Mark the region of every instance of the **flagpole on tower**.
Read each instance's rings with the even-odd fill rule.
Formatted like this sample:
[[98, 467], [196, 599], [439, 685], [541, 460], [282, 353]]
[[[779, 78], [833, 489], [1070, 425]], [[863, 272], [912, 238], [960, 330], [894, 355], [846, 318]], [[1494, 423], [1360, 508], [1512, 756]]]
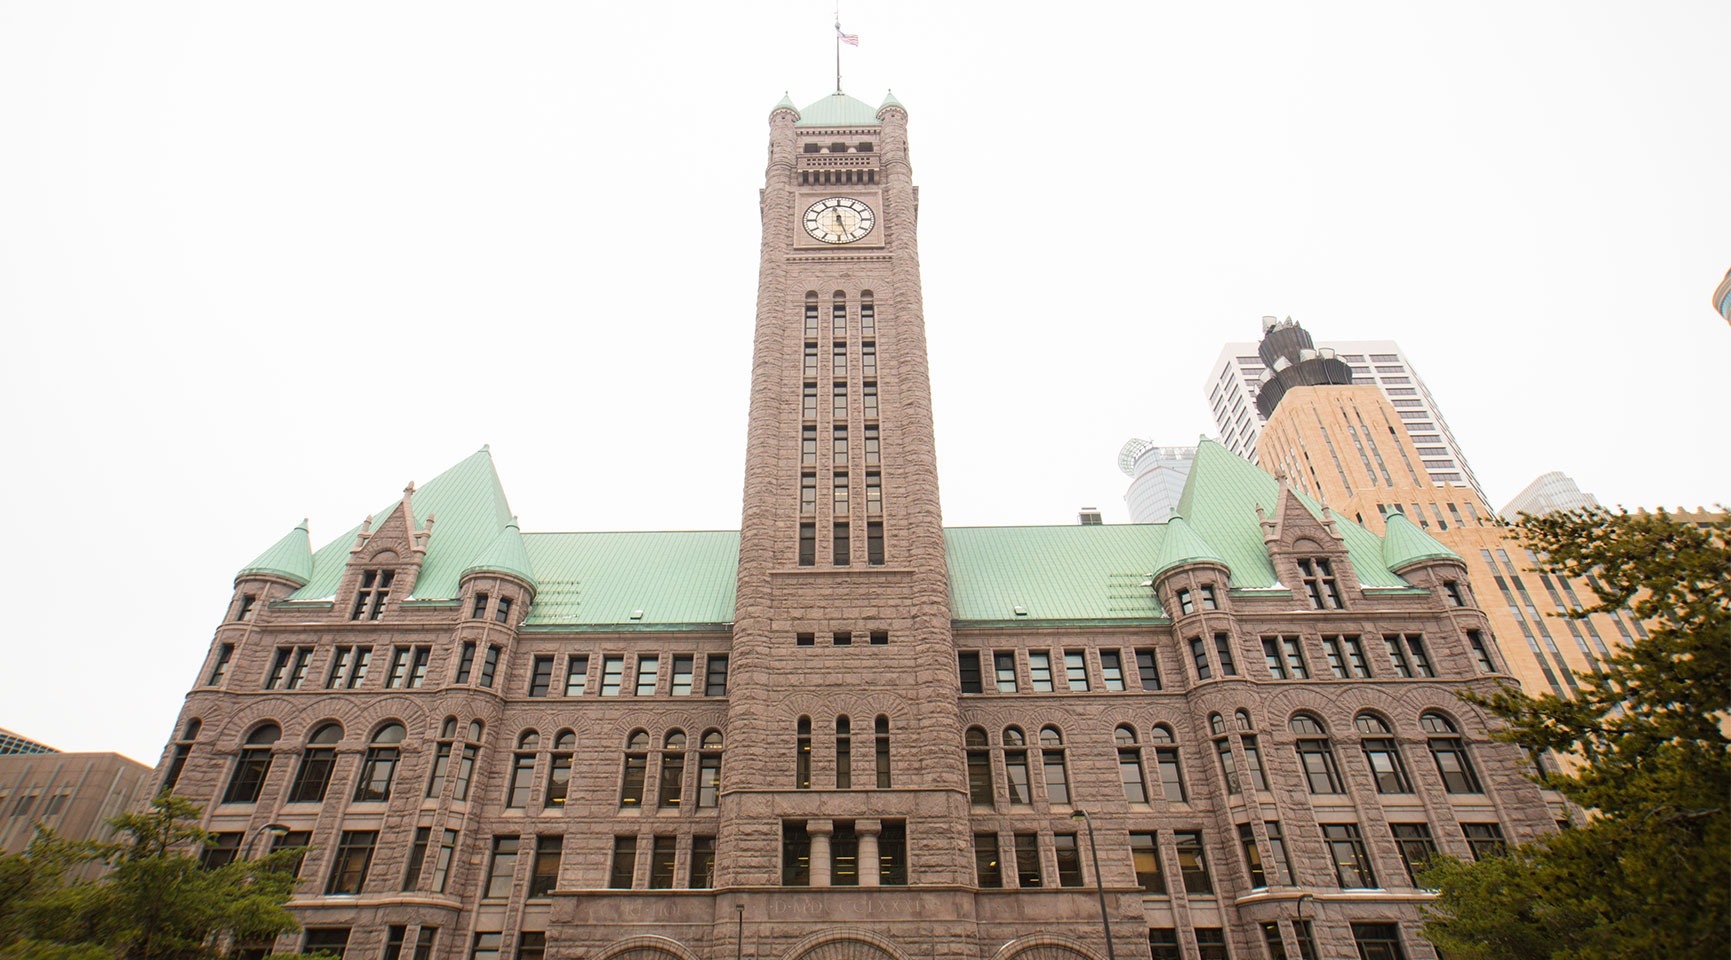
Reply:
[[836, 36], [834, 41], [835, 51], [836, 89], [837, 94], [842, 93], [841, 78], [841, 72], [840, 49], [842, 32], [839, 20], [839, 0], [835, 7], [835, 28]]

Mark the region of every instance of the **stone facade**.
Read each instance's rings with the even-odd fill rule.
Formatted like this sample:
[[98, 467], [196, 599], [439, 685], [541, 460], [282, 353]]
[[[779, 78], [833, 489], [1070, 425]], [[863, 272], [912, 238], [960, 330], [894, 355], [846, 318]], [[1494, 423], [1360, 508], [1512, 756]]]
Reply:
[[[964, 560], [941, 525], [904, 108], [892, 99], [877, 111], [839, 94], [801, 112], [785, 102], [772, 113], [742, 528], [721, 607], [631, 600], [668, 579], [695, 596], [718, 582], [717, 566], [674, 570], [704, 539], [637, 566], [657, 535], [539, 535], [442, 505], [493, 474], [483, 451], [314, 558], [302, 527], [245, 570], [162, 761], [161, 784], [207, 804], [206, 825], [242, 853], [276, 831], [307, 847], [294, 908], [310, 932], [277, 947], [345, 943], [349, 956], [616, 960], [1098, 960], [1105, 957], [1268, 957], [1349, 955], [1358, 937], [1395, 930], [1408, 958], [1433, 956], [1415, 931], [1424, 894], [1410, 882], [1391, 825], [1421, 825], [1442, 851], [1469, 855], [1468, 834], [1522, 842], [1553, 827], [1520, 753], [1488, 740], [1486, 718], [1454, 695], [1508, 680], [1503, 664], [1476, 658], [1465, 636], [1491, 628], [1478, 606], [1449, 604], [1442, 583], [1466, 576], [1453, 556], [1381, 567], [1374, 539], [1219, 450], [1205, 450], [1190, 483], [1248, 492], [1228, 557], [1155, 555], [1183, 537], [1163, 528], [1074, 527], [1071, 556], [1044, 555], [1012, 528], [969, 540], [1003, 548]], [[861, 203], [869, 215], [815, 222], [829, 198]], [[1126, 561], [1106, 556], [1126, 530], [1149, 548]], [[978, 612], [980, 595], [1003, 598], [1003, 615]], [[1306, 599], [1318, 568], [1330, 601]]]

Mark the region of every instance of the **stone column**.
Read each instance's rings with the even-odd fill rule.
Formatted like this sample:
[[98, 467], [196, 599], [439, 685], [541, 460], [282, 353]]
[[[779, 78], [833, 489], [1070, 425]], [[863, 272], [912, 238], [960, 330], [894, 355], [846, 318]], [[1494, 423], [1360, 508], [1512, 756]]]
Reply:
[[831, 885], [831, 841], [832, 823], [826, 820], [808, 821], [807, 828], [810, 841], [810, 884], [815, 887]]
[[858, 838], [858, 859], [859, 881], [861, 886], [875, 887], [880, 885], [880, 859], [879, 846], [880, 820], [862, 820], [857, 822], [855, 827]]

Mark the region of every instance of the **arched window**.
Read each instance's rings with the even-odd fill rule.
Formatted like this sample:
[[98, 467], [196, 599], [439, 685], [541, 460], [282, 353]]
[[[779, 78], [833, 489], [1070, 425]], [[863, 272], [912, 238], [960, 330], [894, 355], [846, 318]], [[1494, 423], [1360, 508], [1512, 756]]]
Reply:
[[718, 805], [719, 783], [721, 770], [723, 738], [721, 732], [715, 728], [704, 732], [700, 740], [699, 768], [698, 773], [698, 808], [714, 808]]
[[1238, 730], [1243, 731], [1251, 731], [1255, 729], [1249, 714], [1246, 710], [1240, 709], [1235, 711], [1234, 717]]
[[1031, 783], [1027, 752], [1023, 747], [1026, 741], [1023, 733], [1019, 727], [1009, 726], [1003, 731], [1004, 758], [1009, 799], [1012, 804], [1031, 804]]
[[550, 759], [548, 781], [545, 793], [544, 806], [562, 806], [568, 798], [575, 745], [575, 733], [569, 729], [563, 729], [556, 734]]
[[1066, 764], [1061, 733], [1053, 725], [1041, 728], [1039, 735], [1043, 770], [1048, 802], [1058, 805], [1068, 805], [1070, 798]]
[[400, 743], [406, 738], [406, 730], [401, 723], [391, 722], [379, 728], [372, 738], [365, 755], [353, 799], [357, 802], [383, 802], [389, 799], [390, 790], [400, 756]]
[[1231, 737], [1227, 735], [1227, 727], [1221, 715], [1217, 713], [1211, 715], [1209, 719], [1210, 730], [1214, 737], [1214, 745], [1228, 795], [1236, 795], [1242, 793], [1242, 788], [1235, 755], [1232, 748]]
[[266, 722], [256, 727], [245, 739], [223, 798], [223, 803], [249, 803], [256, 802], [269, 771], [272, 760], [272, 747], [281, 737], [280, 727], [273, 722]]
[[1219, 713], [1211, 713], [1208, 720], [1211, 735], [1220, 735], [1226, 733], [1226, 727], [1225, 722]]
[[457, 734], [458, 722], [455, 717], [446, 717], [442, 723], [439, 738], [435, 745], [435, 753], [432, 772], [427, 785], [426, 797], [431, 799], [439, 797], [443, 790], [449, 771], [454, 742]]
[[1289, 729], [1300, 737], [1296, 742], [1296, 751], [1306, 778], [1309, 791], [1313, 794], [1338, 794], [1343, 792], [1342, 783], [1337, 764], [1325, 729], [1319, 720], [1309, 714], [1296, 714], [1289, 723]]
[[323, 801], [334, 769], [337, 745], [344, 734], [339, 723], [328, 722], [316, 727], [309, 738], [291, 787], [287, 802], [294, 803], [319, 803]]
[[170, 793], [178, 781], [193, 744], [202, 728], [201, 719], [191, 718], [185, 724], [177, 741], [174, 745], [169, 765], [160, 789], [161, 793]]
[[665, 808], [677, 808], [682, 801], [685, 760], [686, 734], [676, 729], [666, 733], [661, 758], [661, 769], [658, 787], [658, 805]]
[[809, 717], [803, 716], [798, 719], [796, 726], [796, 754], [795, 787], [802, 790], [811, 789], [811, 722]]
[[621, 807], [640, 808], [643, 802], [648, 751], [650, 740], [646, 731], [640, 729], [632, 732], [626, 741], [620, 796]]
[[1355, 717], [1355, 727], [1361, 735], [1361, 749], [1371, 769], [1379, 794], [1407, 794], [1413, 792], [1399, 747], [1388, 724], [1380, 717], [1367, 712]]
[[482, 738], [484, 731], [484, 725], [481, 720], [475, 719], [469, 725], [467, 739], [472, 742], [479, 743]]
[[875, 311], [874, 296], [872, 290], [863, 290], [860, 295], [861, 299], [860, 310], [861, 336], [868, 339], [876, 337], [875, 322]]
[[1148, 799], [1147, 785], [1142, 762], [1142, 754], [1134, 728], [1128, 725], [1121, 725], [1114, 731], [1114, 738], [1117, 748], [1120, 778], [1126, 801], [1133, 803], [1146, 803]]
[[1442, 778], [1447, 792], [1453, 794], [1483, 794], [1483, 789], [1472, 763], [1465, 744], [1453, 722], [1439, 713], [1429, 711], [1420, 717], [1421, 726], [1428, 735], [1428, 745], [1439, 774]]
[[456, 735], [456, 730], [458, 721], [454, 716], [446, 717], [442, 724], [440, 737], [444, 739], [454, 739]]
[[851, 789], [851, 722], [848, 716], [838, 716], [835, 721], [836, 727], [835, 738], [836, 788], [841, 789]]
[[820, 321], [818, 295], [815, 291], [806, 291], [805, 298], [803, 319], [804, 323], [804, 339], [814, 342], [820, 335], [819, 325]]
[[527, 806], [532, 789], [539, 737], [538, 731], [529, 728], [520, 734], [517, 743], [517, 752], [513, 754], [511, 772], [507, 787], [506, 807], [510, 809], [522, 809]]
[[887, 717], [880, 715], [874, 720], [874, 754], [877, 788], [882, 789], [891, 788], [890, 726]]
[[992, 761], [987, 734], [981, 727], [970, 727], [963, 733], [971, 804], [992, 806], [994, 795]]
[[1180, 755], [1172, 729], [1162, 722], [1153, 726], [1150, 732], [1150, 741], [1155, 744], [1154, 753], [1160, 777], [1162, 793], [1168, 802], [1187, 802], [1187, 793], [1181, 765]]

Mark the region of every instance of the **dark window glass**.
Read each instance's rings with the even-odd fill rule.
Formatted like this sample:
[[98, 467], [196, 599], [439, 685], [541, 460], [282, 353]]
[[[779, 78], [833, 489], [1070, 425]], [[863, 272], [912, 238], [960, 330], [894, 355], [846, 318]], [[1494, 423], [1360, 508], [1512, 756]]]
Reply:
[[1176, 928], [1149, 928], [1148, 939], [1152, 960], [1185, 960]]
[[1351, 923], [1351, 929], [1360, 960], [1407, 960], [1399, 938], [1398, 925], [1390, 923]]
[[1390, 827], [1392, 835], [1410, 880], [1416, 883], [1416, 874], [1427, 859], [1438, 852], [1428, 823], [1418, 822], [1416, 823], [1391, 823]]
[[613, 849], [609, 881], [609, 889], [630, 889], [634, 886], [636, 851], [636, 838], [631, 836], [616, 836]]
[[805, 821], [783, 820], [782, 825], [782, 886], [805, 886], [810, 884], [810, 840]]
[[1198, 927], [1194, 930], [1197, 940], [1199, 960], [1230, 960], [1228, 949], [1223, 928], [1210, 928]]
[[1235, 661], [1231, 651], [1231, 643], [1229, 635], [1224, 633], [1216, 633], [1214, 637], [1215, 648], [1218, 655], [1222, 676], [1237, 676]]
[[[223, 832], [212, 835], [211, 840], [200, 854], [200, 865], [206, 869], [216, 869], [232, 862], [237, 858], [245, 834], [240, 832]], [[23, 809], [15, 809], [14, 815], [28, 812], [29, 807], [21, 802], [18, 806]], [[23, 799], [34, 800], [33, 795]]]
[[349, 927], [307, 927], [302, 953], [307, 954], [324, 953], [340, 958], [344, 957], [350, 932]]
[[1054, 847], [1058, 872], [1058, 885], [1065, 887], [1078, 887], [1083, 885], [1083, 880], [1077, 834], [1054, 834]]
[[536, 656], [533, 658], [530, 683], [528, 693], [530, 697], [547, 697], [551, 686], [554, 662], [554, 656]]
[[960, 692], [964, 694], [977, 694], [983, 692], [979, 653], [975, 651], [959, 651], [958, 656], [958, 665], [960, 685]]
[[1043, 881], [1036, 833], [1016, 833], [1014, 837], [1018, 882], [1018, 886], [1024, 888], [1034, 888], [1041, 887]]
[[1356, 889], [1375, 888], [1377, 884], [1366, 847], [1356, 824], [1322, 824], [1322, 831], [1334, 865], [1337, 882], [1343, 888]]
[[975, 833], [974, 838], [974, 848], [976, 867], [977, 885], [983, 888], [999, 888], [1003, 886], [1002, 867], [1000, 860], [998, 835], [991, 833]]
[[535, 843], [535, 855], [528, 893], [529, 898], [541, 898], [549, 896], [556, 886], [562, 858], [563, 842], [560, 836], [537, 836]]
[[1461, 827], [1475, 860], [1482, 860], [1487, 857], [1500, 855], [1505, 852], [1506, 846], [1500, 824], [1489, 822], [1482, 823], [1462, 823]]
[[1139, 676], [1142, 689], [1148, 691], [1159, 691], [1161, 687], [1154, 650], [1150, 649], [1137, 649], [1135, 653]]
[[714, 697], [727, 696], [728, 658], [725, 654], [708, 654], [705, 658], [706, 679], [705, 684], [705, 696]]
[[881, 823], [879, 838], [879, 864], [880, 884], [886, 886], [899, 886], [908, 884], [907, 843], [905, 822], [898, 820], [886, 820]]
[[1155, 833], [1130, 833], [1130, 842], [1133, 866], [1138, 884], [1145, 893], [1165, 894], [1167, 890]]
[[1206, 856], [1201, 832], [1181, 831], [1174, 834], [1175, 845], [1178, 861], [1186, 892], [1190, 894], [1202, 895], [1213, 894], [1213, 889], [1207, 865]]
[[362, 891], [378, 835], [376, 831], [342, 831], [332, 870], [325, 891], [326, 895], [356, 895]]
[[661, 834], [652, 839], [649, 885], [650, 889], [671, 889], [674, 883], [676, 855], [676, 837]]
[[707, 889], [713, 887], [715, 858], [715, 838], [711, 836], [693, 836], [688, 881], [688, 887], [692, 889]]
[[514, 880], [517, 860], [521, 846], [521, 838], [514, 836], [498, 836], [493, 838], [493, 845], [488, 877], [483, 896], [490, 899], [505, 898], [509, 896]]

